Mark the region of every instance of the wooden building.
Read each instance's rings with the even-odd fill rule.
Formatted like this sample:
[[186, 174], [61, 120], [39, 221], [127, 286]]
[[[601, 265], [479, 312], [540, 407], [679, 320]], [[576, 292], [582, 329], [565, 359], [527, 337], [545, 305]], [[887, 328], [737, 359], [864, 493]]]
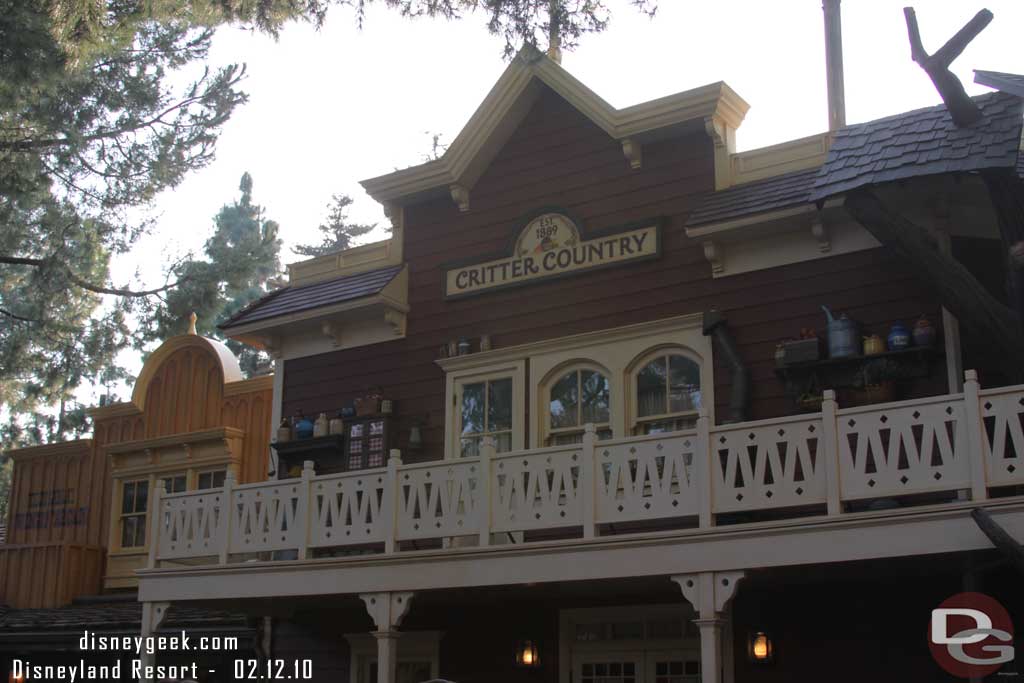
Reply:
[[[392, 239], [291, 265], [290, 283], [224, 322], [225, 333], [276, 356], [272, 396], [227, 409], [232, 383], [180, 386], [226, 403], [183, 412], [179, 398], [162, 398], [158, 430], [141, 403], [95, 414], [112, 480], [120, 481], [121, 548], [112, 534], [106, 581], [114, 589], [137, 578], [144, 636], [164, 627], [167, 609], [219, 609], [265, 619], [263, 655], [300, 678], [357, 683], [475, 682], [634, 683], [897, 679], [949, 680], [929, 654], [924, 634], [930, 611], [965, 586], [986, 591], [1013, 613], [1024, 613], [1024, 592], [970, 515], [977, 506], [1012, 536], [1024, 536], [1024, 386], [1008, 384], [987, 339], [957, 320], [935, 286], [898, 250], [884, 246], [845, 207], [846, 196], [868, 187], [901, 216], [927, 227], [944, 249], [1003, 299], [998, 221], [978, 172], [1019, 173], [1023, 100], [1007, 91], [976, 98], [984, 120], [971, 130], [955, 130], [944, 107], [933, 107], [740, 154], [733, 142], [748, 105], [723, 82], [616, 110], [546, 56], [526, 48], [507, 69], [442, 158], [363, 182], [393, 223]], [[261, 482], [267, 429], [298, 416], [343, 419], [342, 433], [275, 443], [274, 479]], [[151, 516], [145, 555], [124, 549], [124, 491], [131, 481], [148, 481]], [[207, 467], [232, 467], [239, 471], [207, 494], [188, 490]], [[873, 335], [892, 338], [888, 350], [860, 344]], [[189, 456], [197, 459], [179, 491], [176, 476]], [[201, 454], [214, 441], [222, 466]], [[158, 387], [156, 366], [143, 386]], [[915, 345], [905, 339], [921, 318]]]
[[[135, 570], [147, 564], [153, 515], [150, 502], [160, 481], [167, 491], [187, 492], [221, 487], [229, 471], [241, 483], [266, 480], [273, 378], [243, 379], [237, 360], [222, 343], [196, 335], [193, 327], [190, 333], [170, 338], [150, 355], [137, 378], [130, 401], [105, 405], [88, 411], [93, 421], [92, 438], [10, 451], [14, 466], [6, 542], [0, 544], [0, 661], [9, 665], [14, 657], [26, 657], [48, 665], [77, 663], [81, 657], [92, 663], [109, 664], [117, 659], [109, 652], [79, 651], [77, 645], [86, 629], [102, 635], [139, 631], [143, 606], [138, 602]], [[180, 608], [170, 615], [168, 626], [240, 638], [243, 653], [252, 652], [255, 630], [244, 615], [201, 608]]]

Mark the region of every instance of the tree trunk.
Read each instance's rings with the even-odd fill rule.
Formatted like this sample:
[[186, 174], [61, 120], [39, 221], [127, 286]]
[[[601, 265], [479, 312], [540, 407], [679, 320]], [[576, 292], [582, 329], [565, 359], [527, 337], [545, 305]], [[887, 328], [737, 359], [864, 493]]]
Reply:
[[991, 169], [981, 173], [993, 205], [1006, 255], [1007, 277], [1007, 288], [1011, 307], [1020, 319], [1024, 321], [1024, 185], [1017, 175], [1014, 169]]
[[938, 293], [943, 304], [963, 323], [981, 338], [988, 340], [1003, 369], [1014, 382], [1024, 382], [1024, 333], [1021, 326], [1021, 319], [1013, 311], [992, 297], [968, 270], [951, 256], [944, 254], [928, 231], [891, 211], [869, 189], [860, 189], [846, 196], [845, 207], [849, 214], [885, 246], [893, 249], [907, 260], [912, 269]]

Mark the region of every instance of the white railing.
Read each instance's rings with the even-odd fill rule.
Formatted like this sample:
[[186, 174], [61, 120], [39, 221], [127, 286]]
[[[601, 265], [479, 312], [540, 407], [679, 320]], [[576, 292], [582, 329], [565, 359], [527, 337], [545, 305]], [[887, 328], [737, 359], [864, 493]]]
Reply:
[[598, 442], [590, 424], [580, 444], [496, 454], [493, 440], [485, 439], [480, 457], [405, 465], [395, 450], [384, 468], [317, 477], [308, 462], [300, 478], [238, 486], [230, 475], [223, 489], [166, 495], [156, 486], [151, 523], [150, 563], [214, 557], [222, 564], [234, 559], [306, 558], [314, 548], [353, 548], [392, 553], [427, 542], [442, 546], [487, 545], [498, 539], [526, 542], [549, 531], [588, 538], [650, 530], [660, 524], [708, 527], [769, 513], [774, 517], [814, 514], [841, 515], [847, 507], [875, 499], [899, 499], [912, 503], [912, 495], [941, 493], [920, 499], [932, 503], [967, 494], [975, 501], [987, 498], [991, 487], [1024, 486], [1024, 385], [981, 391], [974, 372], [967, 371], [964, 393], [839, 410], [832, 391], [825, 392], [821, 413], [712, 427], [703, 415], [695, 430]]

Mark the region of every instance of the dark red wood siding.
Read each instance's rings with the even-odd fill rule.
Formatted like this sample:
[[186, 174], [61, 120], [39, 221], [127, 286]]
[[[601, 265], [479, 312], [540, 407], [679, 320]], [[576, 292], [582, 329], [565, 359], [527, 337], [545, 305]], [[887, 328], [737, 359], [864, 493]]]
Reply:
[[[868, 330], [885, 334], [892, 320], [910, 322], [923, 312], [939, 320], [937, 299], [893, 256], [874, 250], [713, 280], [700, 243], [686, 238], [683, 226], [699, 195], [713, 188], [713, 147], [703, 130], [644, 146], [642, 170], [631, 170], [617, 142], [553, 92], [544, 93], [471, 192], [471, 211], [462, 214], [450, 198], [440, 198], [405, 208], [405, 255], [410, 271], [410, 309], [406, 339], [286, 361], [283, 414], [330, 412], [377, 384], [396, 402], [399, 421], [399, 447], [404, 449], [411, 420], [428, 417], [424, 450], [410, 459], [440, 457], [443, 449], [444, 376], [434, 362], [446, 340], [490, 334], [495, 348], [714, 309], [724, 311], [753, 377], [753, 419], [792, 413], [792, 404], [773, 372], [774, 344], [806, 327], [823, 327], [822, 302], [862, 320]], [[656, 217], [665, 219], [661, 259], [450, 301], [442, 299], [442, 264], [487, 256], [506, 250], [526, 214], [546, 206], [562, 206], [581, 219], [585, 231], [596, 231]], [[719, 352], [715, 375], [718, 418], [725, 418], [731, 376]], [[929, 394], [945, 389], [944, 375], [915, 389]]]

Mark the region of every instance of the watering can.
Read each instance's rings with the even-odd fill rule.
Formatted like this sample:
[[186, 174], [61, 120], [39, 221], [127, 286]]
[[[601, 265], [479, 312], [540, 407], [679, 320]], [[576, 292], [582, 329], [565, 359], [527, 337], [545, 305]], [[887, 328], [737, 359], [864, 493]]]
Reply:
[[844, 314], [837, 319], [827, 307], [823, 305], [822, 308], [827, 317], [827, 327], [829, 358], [844, 358], [858, 355], [861, 344], [856, 322], [850, 319]]

